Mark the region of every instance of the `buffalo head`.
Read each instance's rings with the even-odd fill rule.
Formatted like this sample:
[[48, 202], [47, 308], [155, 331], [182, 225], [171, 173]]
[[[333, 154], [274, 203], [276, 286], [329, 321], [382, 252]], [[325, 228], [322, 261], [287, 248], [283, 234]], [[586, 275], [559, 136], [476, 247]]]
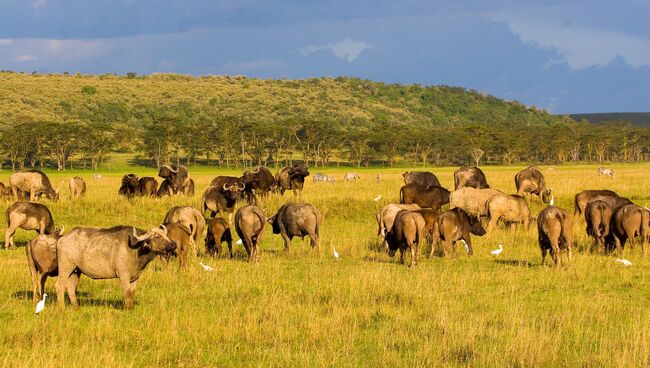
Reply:
[[130, 238], [130, 244], [136, 248], [141, 248], [150, 250], [155, 253], [162, 254], [167, 254], [175, 250], [176, 246], [175, 242], [168, 238], [167, 233], [167, 229], [163, 224], [159, 227], [153, 228], [147, 231], [145, 234], [138, 236], [135, 228], [133, 228], [133, 234]]

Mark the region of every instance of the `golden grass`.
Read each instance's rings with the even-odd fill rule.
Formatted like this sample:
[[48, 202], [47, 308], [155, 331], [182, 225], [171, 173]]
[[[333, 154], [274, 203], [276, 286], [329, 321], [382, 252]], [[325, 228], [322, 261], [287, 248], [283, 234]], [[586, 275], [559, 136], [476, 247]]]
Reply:
[[[290, 254], [283, 254], [281, 238], [268, 229], [262, 242], [262, 259], [257, 265], [245, 262], [242, 246], [235, 246], [238, 259], [201, 259], [217, 269], [211, 273], [204, 272], [193, 257], [186, 271], [179, 271], [175, 262], [167, 266], [155, 260], [140, 278], [134, 311], [122, 311], [122, 294], [117, 281], [94, 281], [84, 277], [79, 285], [80, 309], [60, 311], [56, 306], [53, 279], [45, 285], [50, 298], [43, 314], [34, 317], [29, 276], [22, 247], [14, 251], [0, 251], [0, 366], [91, 367], [98, 366], [312, 366], [633, 367], [650, 366], [650, 283], [647, 276], [650, 263], [639, 252], [624, 255], [635, 264], [625, 269], [610, 256], [579, 253], [570, 268], [541, 267], [535, 230], [501, 228], [483, 237], [474, 237], [475, 255], [470, 258], [459, 249], [458, 259], [422, 258], [419, 267], [406, 268], [379, 251], [374, 214], [380, 205], [397, 200], [402, 170], [374, 169], [360, 171], [363, 180], [355, 183], [315, 184], [309, 181], [302, 197], [324, 212], [321, 251], [309, 251], [308, 241], [293, 240]], [[195, 171], [198, 194], [193, 198], [137, 199], [132, 202], [116, 197], [119, 175], [113, 173], [96, 182], [90, 174], [81, 174], [89, 184], [86, 198], [73, 202], [66, 198], [56, 204], [46, 201], [58, 224], [104, 226], [122, 224], [149, 227], [159, 224], [168, 208], [182, 204], [199, 205], [201, 191], [217, 172]], [[642, 205], [649, 201], [648, 165], [615, 166], [616, 179], [598, 178], [594, 166], [543, 167], [548, 183], [554, 188], [557, 205], [573, 211], [572, 196], [582, 189], [610, 188]], [[490, 167], [484, 169], [492, 187], [514, 193], [513, 175], [520, 168]], [[264, 206], [268, 216], [293, 195], [273, 195]], [[451, 187], [453, 168], [433, 168], [444, 186]], [[582, 223], [574, 226], [579, 249], [590, 244]], [[16, 241], [19, 245], [33, 236], [32, 232], [18, 231]], [[51, 174], [54, 185], [69, 178], [71, 173]], [[488, 252], [503, 242], [505, 251], [495, 259]], [[341, 178], [344, 170], [327, 169], [323, 171]], [[334, 245], [342, 257], [336, 261], [330, 254]], [[532, 213], [537, 214], [543, 206], [536, 201]], [[378, 204], [371, 200], [379, 193], [384, 197]], [[375, 173], [381, 171], [383, 180], [376, 184]], [[140, 175], [155, 173], [132, 169]], [[0, 179], [6, 183], [7, 172]]]

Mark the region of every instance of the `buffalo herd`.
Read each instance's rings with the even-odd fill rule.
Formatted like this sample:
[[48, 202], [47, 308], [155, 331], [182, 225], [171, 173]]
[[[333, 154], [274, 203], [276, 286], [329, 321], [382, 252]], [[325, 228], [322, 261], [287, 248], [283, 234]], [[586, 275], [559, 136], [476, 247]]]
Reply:
[[[137, 281], [148, 264], [159, 255], [167, 262], [171, 256], [177, 256], [181, 270], [188, 265], [188, 256], [199, 257], [199, 243], [206, 229], [205, 250], [209, 256], [220, 257], [224, 241], [228, 245], [229, 257], [233, 256], [232, 227], [239, 237], [250, 262], [260, 261], [260, 246], [267, 224], [271, 225], [272, 233], [281, 235], [287, 253], [294, 237], [308, 237], [312, 248], [320, 247], [320, 231], [323, 215], [319, 209], [300, 200], [306, 177], [310, 175], [307, 165], [282, 167], [275, 175], [263, 165], [243, 172], [242, 176], [218, 176], [212, 180], [201, 196], [202, 211], [190, 206], [176, 206], [168, 211], [160, 226], [144, 229], [128, 226], [117, 226], [109, 228], [75, 227], [66, 234], [55, 226], [54, 218], [47, 206], [33, 201], [43, 195], [53, 201], [59, 200], [59, 190], [53, 188], [47, 175], [37, 170], [18, 172], [11, 175], [8, 187], [0, 186], [3, 196], [13, 196], [15, 202], [6, 209], [7, 226], [4, 248], [14, 248], [13, 235], [16, 229], [35, 230], [38, 235], [26, 244], [26, 251], [35, 301], [42, 299], [46, 278], [57, 276], [56, 289], [59, 304], [63, 306], [66, 292], [72, 306], [77, 307], [76, 288], [81, 274], [93, 279], [118, 278], [124, 294], [124, 308], [133, 308]], [[403, 172], [404, 185], [399, 190], [399, 203], [387, 203], [377, 213], [378, 234], [388, 255], [392, 257], [399, 251], [402, 264], [406, 254], [410, 254], [410, 265], [415, 266], [426, 240], [430, 245], [429, 256], [456, 257], [459, 242], [469, 256], [473, 254], [472, 235], [481, 236], [496, 229], [499, 222], [511, 225], [520, 224], [527, 230], [531, 223], [536, 223], [543, 265], [549, 252], [556, 266], [562, 264], [561, 254], [565, 253], [570, 263], [573, 255], [573, 223], [584, 217], [587, 233], [593, 240], [592, 250], [621, 252], [628, 240], [632, 250], [641, 236], [643, 253], [649, 235], [650, 209], [639, 206], [610, 190], [586, 190], [575, 195], [573, 217], [565, 209], [555, 206], [552, 191], [538, 167], [532, 165], [514, 175], [516, 194], [508, 194], [489, 186], [485, 174], [477, 167], [463, 167], [454, 172], [454, 191], [444, 188], [433, 172]], [[140, 177], [132, 173], [122, 176], [118, 194], [128, 198], [194, 194], [194, 181], [184, 165], [162, 165], [159, 171], [160, 183], [153, 177]], [[261, 206], [270, 193], [281, 195], [289, 189], [299, 201], [286, 203], [268, 218]], [[86, 183], [81, 177], [74, 177], [68, 181], [72, 200], [81, 197], [86, 193]], [[547, 205], [536, 217], [531, 214], [529, 202], [538, 200]], [[324, 174], [314, 174], [314, 182], [335, 182], [334, 178]], [[342, 180], [353, 182], [362, 179], [357, 173], [346, 173]], [[235, 212], [236, 203], [244, 202]]]

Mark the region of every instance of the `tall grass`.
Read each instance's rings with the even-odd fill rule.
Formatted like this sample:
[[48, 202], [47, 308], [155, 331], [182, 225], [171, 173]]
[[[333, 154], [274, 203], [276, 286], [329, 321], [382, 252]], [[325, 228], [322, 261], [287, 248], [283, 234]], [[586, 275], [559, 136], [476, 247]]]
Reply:
[[[360, 183], [307, 184], [302, 198], [320, 208], [324, 215], [321, 250], [310, 251], [308, 240], [293, 239], [290, 254], [284, 254], [282, 240], [267, 228], [262, 244], [262, 261], [254, 265], [244, 261], [244, 250], [236, 245], [237, 258], [202, 259], [217, 270], [205, 273], [191, 257], [188, 269], [180, 272], [177, 263], [152, 262], [139, 281], [134, 310], [122, 311], [122, 293], [116, 280], [96, 281], [83, 277], [78, 288], [80, 309], [57, 309], [53, 280], [47, 281], [46, 290], [50, 296], [43, 313], [35, 317], [24, 250], [0, 251], [0, 366], [128, 366], [324, 366], [625, 367], [650, 367], [650, 282], [647, 276], [650, 263], [637, 252], [624, 255], [635, 264], [627, 269], [614, 261], [614, 256], [578, 253], [571, 267], [541, 267], [535, 230], [501, 228], [483, 237], [474, 237], [475, 255], [470, 257], [460, 250], [458, 259], [421, 257], [420, 265], [409, 269], [379, 250], [374, 214], [381, 205], [398, 199], [402, 170], [362, 170]], [[198, 193], [193, 198], [137, 199], [129, 201], [116, 196], [120, 175], [112, 173], [97, 181], [82, 173], [88, 184], [87, 197], [73, 202], [67, 197], [56, 203], [44, 201], [53, 212], [56, 222], [67, 227], [127, 224], [146, 228], [159, 224], [170, 207], [187, 203], [199, 207], [201, 191], [217, 173], [195, 173]], [[642, 205], [649, 201], [648, 165], [615, 166], [617, 178], [599, 178], [592, 166], [542, 168], [548, 182], [554, 189], [557, 204], [572, 211], [573, 194], [583, 189], [610, 188]], [[484, 168], [491, 186], [514, 193], [514, 168]], [[263, 207], [269, 216], [293, 196], [272, 195]], [[433, 168], [444, 186], [453, 187], [452, 168]], [[582, 248], [590, 244], [581, 222], [575, 226], [577, 247]], [[15, 238], [19, 245], [34, 236], [32, 232], [19, 231]], [[51, 174], [54, 184], [67, 183], [70, 174]], [[496, 259], [488, 252], [503, 242], [504, 253]], [[531, 209], [536, 215], [544, 206], [535, 201]], [[331, 245], [342, 255], [338, 261], [331, 256]], [[322, 170], [341, 178], [343, 171]], [[375, 182], [375, 172], [382, 172], [382, 182]], [[384, 198], [377, 203], [371, 200], [380, 193]]]

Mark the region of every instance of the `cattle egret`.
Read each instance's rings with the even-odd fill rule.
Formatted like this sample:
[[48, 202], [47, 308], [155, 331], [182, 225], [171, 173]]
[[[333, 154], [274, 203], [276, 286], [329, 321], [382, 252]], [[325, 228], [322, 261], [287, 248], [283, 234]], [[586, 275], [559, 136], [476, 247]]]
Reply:
[[383, 196], [379, 195], [377, 196], [372, 200], [375, 202], [379, 201], [379, 199], [380, 201], [382, 197]]
[[40, 314], [43, 310], [45, 306], [45, 301], [47, 294], [43, 293], [43, 298], [38, 302], [36, 306], [35, 313], [36, 315]]
[[491, 253], [492, 255], [497, 256], [501, 254], [503, 250], [503, 246], [504, 245], [500, 244], [498, 245], [498, 249], [491, 251]]
[[205, 271], [212, 271], [215, 269], [213, 268], [212, 267], [201, 262], [200, 263], [200, 264], [204, 270]]
[[552, 206], [554, 205], [554, 197], [552, 194], [549, 202], [549, 205]]
[[624, 265], [625, 266], [631, 266], [632, 264], [633, 263], [626, 259], [617, 259], [616, 262], [618, 262]]
[[470, 249], [468, 244], [467, 243], [464, 239], [459, 240], [461, 241], [463, 245], [466, 252], [467, 253], [469, 254]]
[[239, 239], [235, 244], [241, 245], [243, 243], [242, 240], [243, 239]]
[[335, 246], [332, 246], [333, 252], [333, 254], [334, 258], [339, 259], [339, 254], [334, 247]]

